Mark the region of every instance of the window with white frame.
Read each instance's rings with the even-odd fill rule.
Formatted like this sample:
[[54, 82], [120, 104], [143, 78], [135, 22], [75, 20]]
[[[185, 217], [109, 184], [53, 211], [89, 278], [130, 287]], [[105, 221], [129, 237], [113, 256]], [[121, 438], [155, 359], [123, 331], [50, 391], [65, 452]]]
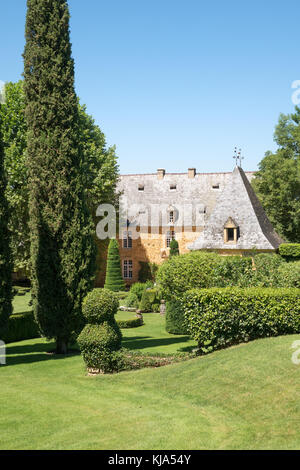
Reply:
[[123, 277], [126, 279], [132, 279], [133, 271], [133, 264], [132, 260], [124, 260], [123, 263]]
[[172, 209], [169, 213], [169, 223], [174, 223], [175, 215], [174, 217], [174, 212]]
[[123, 234], [123, 248], [132, 248], [132, 233], [129, 231], [124, 231]]
[[166, 245], [168, 249], [170, 246], [171, 241], [175, 239], [175, 231], [171, 230], [172, 231], [167, 231], [166, 238]]

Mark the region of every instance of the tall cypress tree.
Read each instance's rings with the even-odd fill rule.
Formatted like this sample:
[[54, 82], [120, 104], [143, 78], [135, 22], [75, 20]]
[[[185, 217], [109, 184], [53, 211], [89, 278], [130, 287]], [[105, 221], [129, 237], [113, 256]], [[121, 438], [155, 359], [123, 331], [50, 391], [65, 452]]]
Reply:
[[93, 224], [86, 205], [82, 180], [83, 154], [80, 141], [78, 105], [74, 87], [74, 64], [71, 54], [71, 47], [69, 35], [69, 12], [66, 0], [27, 0], [26, 41], [24, 56], [24, 87], [26, 106], [25, 110], [28, 132], [28, 159], [30, 198], [29, 204], [31, 239], [31, 254], [32, 288], [34, 312], [42, 334], [46, 337], [56, 339], [56, 353], [67, 353], [68, 344], [82, 328], [82, 315], [81, 308], [83, 299], [92, 286], [95, 269], [95, 246], [93, 238]]
[[9, 316], [12, 312], [12, 306], [11, 302], [12, 298], [12, 290], [11, 277], [12, 269], [10, 251], [10, 240], [8, 228], [8, 221], [9, 215], [8, 206], [5, 195], [6, 181], [4, 167], [4, 154], [1, 131], [1, 112], [0, 114], [0, 339], [3, 338], [6, 329]]

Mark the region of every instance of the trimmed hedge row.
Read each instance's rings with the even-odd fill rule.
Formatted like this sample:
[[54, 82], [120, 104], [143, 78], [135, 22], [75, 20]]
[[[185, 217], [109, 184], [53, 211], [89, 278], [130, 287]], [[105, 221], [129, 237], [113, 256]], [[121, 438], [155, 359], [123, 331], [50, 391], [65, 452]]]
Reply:
[[250, 288], [246, 289], [232, 288], [213, 288], [211, 289], [194, 289], [187, 292], [181, 301], [182, 311], [184, 315], [184, 320], [192, 336], [198, 343], [200, 352], [206, 353], [235, 344], [265, 337], [299, 333], [300, 329], [300, 289]]
[[182, 255], [173, 257], [161, 265], [156, 278], [164, 299], [168, 301], [179, 298], [188, 290], [194, 288], [224, 287], [237, 285], [245, 287], [249, 285], [249, 278], [253, 272], [252, 260], [251, 258], [235, 256], [221, 256], [215, 253], [205, 252], [192, 252]]
[[143, 325], [143, 319], [141, 318], [132, 318], [134, 319], [124, 320], [117, 320], [117, 325], [118, 323], [119, 327], [123, 329], [132, 328], [138, 327]]
[[184, 335], [189, 334], [188, 328], [184, 321], [184, 317], [182, 312], [182, 308], [181, 304], [177, 301], [168, 301], [166, 305], [166, 331], [171, 334], [180, 335]]
[[288, 258], [300, 258], [300, 243], [284, 243], [279, 246], [279, 252], [281, 256]]
[[37, 325], [35, 321], [33, 312], [23, 312], [10, 316], [8, 323], [8, 327], [3, 339], [6, 343], [10, 343], [39, 337], [40, 336]]

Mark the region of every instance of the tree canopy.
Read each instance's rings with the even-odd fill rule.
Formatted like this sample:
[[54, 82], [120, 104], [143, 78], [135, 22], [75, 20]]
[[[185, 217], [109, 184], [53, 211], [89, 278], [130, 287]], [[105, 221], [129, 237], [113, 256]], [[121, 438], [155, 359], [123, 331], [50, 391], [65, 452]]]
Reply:
[[273, 225], [277, 231], [286, 241], [293, 242], [300, 242], [300, 108], [296, 107], [294, 113], [289, 115], [281, 114], [279, 120], [278, 124], [275, 129], [274, 138], [278, 145], [278, 149], [275, 153], [267, 152], [265, 156], [259, 164], [259, 169], [254, 180], [252, 182], [254, 188]]
[[[8, 82], [5, 86], [5, 102], [0, 109], [1, 125], [5, 155], [5, 166], [8, 180], [6, 195], [12, 214], [9, 226], [12, 233], [11, 242], [12, 253], [15, 270], [29, 270], [30, 248], [30, 234], [28, 224], [28, 173], [26, 165], [27, 137], [27, 126], [25, 118], [24, 87], [23, 80], [16, 83]], [[100, 203], [108, 203], [117, 204], [116, 188], [119, 170], [114, 146], [107, 148], [105, 136], [92, 117], [87, 112], [86, 107], [78, 102], [80, 139], [83, 153], [82, 170], [83, 183], [88, 206], [93, 218], [95, 218], [96, 209]]]

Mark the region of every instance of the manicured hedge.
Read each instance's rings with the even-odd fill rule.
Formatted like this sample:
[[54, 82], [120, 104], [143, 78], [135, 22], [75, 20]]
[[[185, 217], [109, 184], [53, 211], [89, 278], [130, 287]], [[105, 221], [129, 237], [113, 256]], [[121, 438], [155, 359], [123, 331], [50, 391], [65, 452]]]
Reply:
[[234, 285], [247, 286], [253, 270], [252, 259], [238, 256], [221, 256], [215, 253], [205, 252], [192, 252], [182, 255], [173, 257], [160, 266], [156, 279], [162, 292], [162, 295], [165, 300], [172, 300], [180, 297], [188, 290], [194, 288], [202, 288], [234, 286]]
[[291, 287], [300, 288], [300, 261], [295, 261], [293, 262], [285, 263], [279, 267], [279, 282], [280, 286], [284, 287], [288, 286]]
[[177, 301], [168, 301], [166, 305], [166, 330], [168, 333], [182, 335], [189, 334], [188, 329], [184, 321], [184, 317], [182, 305]]
[[211, 289], [193, 289], [186, 293], [181, 302], [184, 311], [185, 321], [192, 336], [198, 343], [200, 352], [205, 353], [235, 344], [264, 337], [300, 333], [300, 289], [287, 289], [253, 288], [246, 289], [232, 288], [215, 288]]
[[288, 258], [300, 258], [300, 243], [288, 243], [290, 244], [284, 243], [279, 246], [279, 252], [281, 256]]
[[134, 319], [124, 320], [117, 320], [117, 325], [118, 323], [119, 328], [125, 329], [129, 328], [133, 328], [138, 327], [143, 325], [143, 319], [141, 318], [132, 318]]
[[33, 312], [23, 312], [25, 313], [20, 313], [10, 316], [8, 323], [8, 328], [4, 336], [3, 340], [7, 343], [15, 342], [39, 337], [40, 336], [37, 325], [34, 318]]
[[154, 311], [154, 307], [152, 306], [156, 305], [155, 306], [160, 303], [160, 296], [158, 290], [159, 289], [153, 288], [151, 289], [147, 289], [143, 292], [140, 304], [139, 305], [139, 309], [143, 312], [152, 312]]

